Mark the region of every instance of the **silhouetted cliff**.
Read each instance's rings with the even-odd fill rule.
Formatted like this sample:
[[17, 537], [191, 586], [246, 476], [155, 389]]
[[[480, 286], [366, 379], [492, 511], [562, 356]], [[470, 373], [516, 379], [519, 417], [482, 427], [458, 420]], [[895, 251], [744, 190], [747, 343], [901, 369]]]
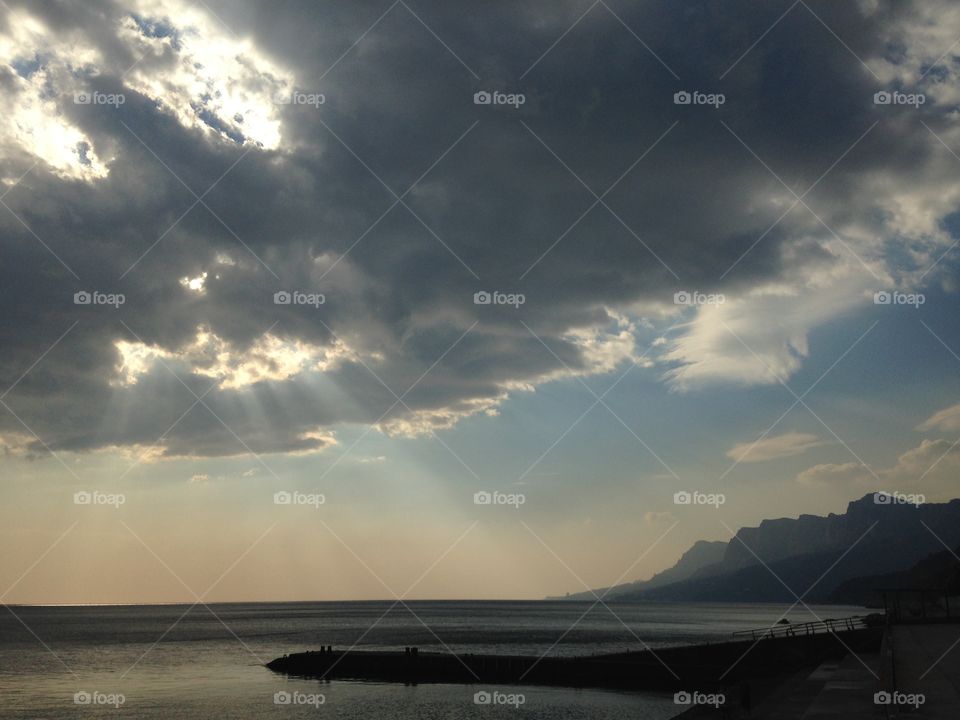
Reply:
[[[811, 515], [762, 521], [758, 527], [741, 528], [728, 543], [697, 543], [675, 566], [646, 581], [618, 586], [607, 597], [622, 601], [733, 601], [794, 602], [799, 595], [806, 602], [829, 602], [863, 597], [858, 594], [834, 594], [842, 584], [854, 578], [902, 572], [932, 554], [960, 544], [960, 500], [917, 506], [895, 502], [877, 502], [874, 492], [849, 503], [846, 513], [823, 517]], [[715, 563], [708, 560], [722, 551], [722, 556]]]
[[877, 607], [882, 606], [882, 597], [878, 590], [895, 588], [945, 590], [951, 595], [960, 595], [960, 560], [957, 559], [960, 548], [952, 552], [947, 550], [929, 555], [907, 570], [874, 575], [856, 577], [840, 583], [830, 596], [830, 601], [840, 604], [853, 604]]

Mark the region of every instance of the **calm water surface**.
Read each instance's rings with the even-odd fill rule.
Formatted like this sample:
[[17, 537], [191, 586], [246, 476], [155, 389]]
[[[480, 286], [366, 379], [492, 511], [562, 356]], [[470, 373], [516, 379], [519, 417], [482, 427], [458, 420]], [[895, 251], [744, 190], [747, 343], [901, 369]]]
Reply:
[[[330, 645], [340, 648], [399, 649], [410, 644], [431, 651], [510, 653], [566, 655], [643, 649], [639, 638], [653, 648], [729, 639], [731, 631], [771, 625], [786, 608], [773, 605], [692, 604], [615, 604], [611, 611], [582, 602], [408, 602], [409, 609], [386, 602], [245, 604], [195, 606], [12, 607], [0, 617], [0, 717], [5, 718], [265, 718], [337, 717], [385, 719], [564, 718], [661, 720], [679, 713], [670, 695], [529, 687], [446, 685], [410, 686], [362, 682], [294, 680], [268, 671], [262, 664], [280, 655]], [[475, 705], [474, 692], [485, 689], [525, 696], [520, 707]], [[859, 608], [814, 606], [819, 617], [844, 617], [865, 612]], [[99, 701], [124, 700], [119, 706], [75, 703], [77, 692], [100, 693]], [[787, 615], [795, 623], [816, 619], [802, 608]], [[277, 692], [294, 694], [299, 705], [274, 703]]]

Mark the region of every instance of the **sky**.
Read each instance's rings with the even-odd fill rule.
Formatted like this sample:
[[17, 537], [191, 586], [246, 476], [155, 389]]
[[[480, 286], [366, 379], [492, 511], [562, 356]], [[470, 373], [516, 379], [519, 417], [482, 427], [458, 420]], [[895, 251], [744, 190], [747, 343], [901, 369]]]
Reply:
[[960, 7], [948, 0], [747, 2], [493, 1], [470, 6], [415, 0], [364, 2], [97, 0], [82, 3], [2, 1], [0, 17], [0, 603], [104, 603], [401, 598], [537, 598], [643, 578], [671, 565], [695, 540], [721, 540], [766, 518], [843, 512], [848, 502], [876, 490], [922, 495], [930, 503], [955, 497], [960, 466], [960, 319], [956, 276], [960, 230]]

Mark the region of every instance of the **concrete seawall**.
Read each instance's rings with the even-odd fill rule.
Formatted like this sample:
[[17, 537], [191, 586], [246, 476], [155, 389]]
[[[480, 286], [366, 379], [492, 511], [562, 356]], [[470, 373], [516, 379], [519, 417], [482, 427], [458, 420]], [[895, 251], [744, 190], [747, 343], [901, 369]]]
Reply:
[[419, 652], [342, 651], [333, 649], [288, 655], [266, 664], [271, 670], [291, 675], [324, 679], [352, 679], [410, 683], [478, 683], [525, 684], [672, 691], [697, 689], [703, 691], [726, 686], [744, 679], [775, 677], [802, 667], [818, 664], [831, 657], [841, 657], [849, 651], [879, 652], [882, 634], [879, 628], [832, 633], [661, 649], [641, 652], [565, 658], [512, 655], [486, 655]]

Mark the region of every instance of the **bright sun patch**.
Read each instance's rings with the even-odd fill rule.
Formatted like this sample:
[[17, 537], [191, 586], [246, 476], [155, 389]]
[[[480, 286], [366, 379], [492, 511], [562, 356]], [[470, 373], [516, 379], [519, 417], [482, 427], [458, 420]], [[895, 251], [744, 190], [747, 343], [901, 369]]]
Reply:
[[292, 77], [259, 52], [249, 39], [237, 37], [217, 20], [191, 4], [168, 0], [140, 0], [137, 4], [138, 12], [124, 19], [120, 31], [120, 37], [141, 60], [124, 76], [129, 87], [155, 100], [184, 126], [201, 129], [221, 139], [239, 144], [251, 143], [269, 149], [279, 148], [281, 140], [281, 121], [273, 98], [292, 88]]
[[[0, 153], [25, 152], [45, 163], [56, 175], [65, 179], [91, 181], [107, 177], [111, 160], [83, 129], [83, 113], [119, 112], [118, 105], [126, 104], [133, 92], [145, 96], [187, 128], [197, 129], [221, 141], [276, 150], [282, 143], [280, 105], [275, 100], [292, 92], [294, 78], [259, 52], [249, 39], [237, 37], [210, 14], [178, 0], [139, 0], [131, 14], [124, 17], [117, 28], [118, 38], [137, 60], [131, 67], [108, 67], [104, 54], [77, 32], [54, 31], [25, 10], [11, 10], [6, 34], [0, 35], [0, 60], [6, 67], [11, 82], [0, 91], [5, 110], [0, 115]], [[111, 94], [122, 100], [100, 102], [106, 95], [92, 87], [98, 78], [118, 78], [123, 84], [122, 91]]]
[[205, 284], [208, 273], [203, 271], [201, 274], [193, 278], [185, 277], [180, 279], [180, 284], [187, 289], [201, 294], [205, 288]]
[[50, 29], [26, 13], [11, 10], [7, 34], [0, 35], [0, 55], [12, 71], [13, 86], [5, 92], [4, 110], [0, 115], [0, 147], [18, 147], [47, 164], [56, 175], [67, 179], [91, 181], [108, 175], [107, 163], [96, 153], [90, 138], [66, 116], [58, 104], [62, 102], [75, 102], [76, 70], [94, 66], [101, 59], [98, 51], [75, 36], [52, 33]]
[[120, 356], [112, 386], [120, 388], [134, 385], [140, 377], [152, 370], [160, 360], [167, 364], [186, 364], [190, 373], [217, 380], [220, 388], [239, 390], [262, 381], [282, 381], [304, 372], [312, 371], [321, 372], [331, 369], [355, 354], [340, 341], [324, 348], [297, 340], [283, 339], [270, 334], [264, 335], [249, 348], [238, 349], [206, 328], [199, 327], [192, 342], [174, 351], [164, 349], [139, 342], [119, 341], [114, 344]]

